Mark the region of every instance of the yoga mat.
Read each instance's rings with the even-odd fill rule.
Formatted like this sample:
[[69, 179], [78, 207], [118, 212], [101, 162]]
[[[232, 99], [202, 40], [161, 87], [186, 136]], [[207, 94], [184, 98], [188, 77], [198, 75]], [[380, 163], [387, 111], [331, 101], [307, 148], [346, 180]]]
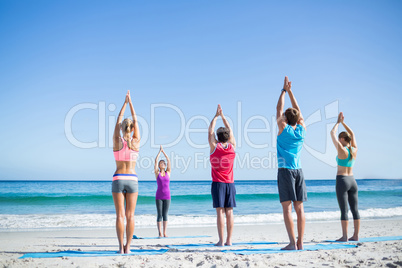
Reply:
[[387, 241], [402, 240], [402, 236], [386, 236], [382, 237], [367, 237], [359, 239], [359, 241], [347, 241], [345, 242], [333, 240], [325, 240], [325, 242], [340, 243], [351, 243], [368, 242], [374, 242]]
[[304, 250], [310, 251], [323, 250], [343, 249], [351, 248], [355, 248], [359, 247], [357, 245], [339, 244], [317, 244], [313, 245], [308, 245], [304, 246]]
[[49, 252], [26, 253], [18, 259], [33, 258], [46, 258], [69, 257], [92, 257], [113, 256], [136, 255], [155, 255], [162, 254], [168, 251], [167, 249], [151, 250], [147, 250], [141, 249], [143, 250], [131, 250], [131, 254], [118, 254], [117, 251], [71, 251]]
[[[213, 243], [209, 243], [207, 244], [193, 244], [175, 245], [165, 245], [170, 248], [180, 249], [195, 248], [212, 247], [216, 247]], [[254, 242], [245, 242], [233, 243], [232, 246], [247, 245], [262, 245], [275, 244], [279, 244], [276, 242], [271, 242], [258, 241]], [[227, 247], [226, 245], [225, 247]], [[218, 248], [220, 248], [219, 246]]]
[[208, 237], [212, 237], [207, 235], [191, 236], [181, 236], [165, 237], [138, 237], [135, 235], [134, 234], [133, 239], [166, 239], [173, 238], [171, 239], [187, 238], [197, 238]]
[[254, 249], [250, 249], [228, 250], [224, 250], [221, 252], [228, 253], [232, 253], [240, 255], [261, 254], [283, 253], [289, 253], [294, 252], [292, 253], [303, 251], [329, 250], [338, 249], [356, 248], [357, 246], [358, 245], [342, 244], [317, 244], [315, 245], [310, 245], [304, 246], [304, 250], [281, 250], [280, 248], [276, 248]]

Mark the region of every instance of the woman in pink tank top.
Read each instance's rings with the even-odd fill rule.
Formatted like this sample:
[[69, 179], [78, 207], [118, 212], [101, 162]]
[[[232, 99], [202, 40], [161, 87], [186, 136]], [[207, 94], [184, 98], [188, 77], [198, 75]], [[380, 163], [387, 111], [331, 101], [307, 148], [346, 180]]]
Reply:
[[[208, 137], [210, 148], [211, 176], [212, 176], [211, 193], [213, 202], [213, 206], [216, 210], [217, 214], [217, 224], [219, 240], [215, 245], [218, 246], [223, 246], [224, 224], [224, 217], [226, 216], [227, 237], [225, 245], [232, 245], [231, 237], [234, 223], [233, 212], [233, 207], [236, 207], [235, 195], [236, 191], [234, 183], [233, 167], [235, 155], [236, 142], [230, 126], [223, 113], [220, 105], [218, 105], [217, 111], [215, 116], [211, 122], [208, 132]], [[214, 131], [216, 122], [219, 116], [221, 117], [225, 127], [219, 127], [216, 134], [217, 140]]]
[[[116, 213], [116, 230], [119, 243], [119, 254], [130, 253], [130, 246], [134, 231], [134, 216], [138, 195], [138, 179], [136, 174], [135, 167], [139, 151], [140, 141], [140, 134], [135, 111], [131, 101], [129, 90], [126, 95], [124, 103], [117, 120], [113, 136], [113, 148], [116, 165], [116, 170], [113, 176], [112, 188], [112, 192]], [[129, 104], [133, 120], [127, 118], [123, 120], [125, 109], [128, 103]], [[126, 243], [124, 246], [124, 230], [127, 229], [126, 238]], [[127, 223], [126, 229], [124, 223], [126, 217]], [[122, 130], [123, 136], [119, 135]]]
[[[168, 214], [168, 210], [170, 205], [171, 199], [169, 183], [170, 185], [170, 176], [171, 170], [170, 159], [164, 151], [161, 145], [160, 149], [156, 157], [155, 162], [154, 169], [156, 177], [157, 183], [157, 190], [155, 200], [156, 200], [157, 214], [157, 225], [159, 237], [162, 237], [162, 219], [163, 221], [163, 237], [167, 237], [166, 231], [167, 231]], [[161, 151], [163, 153], [166, 159], [167, 165], [163, 159], [158, 162]]]

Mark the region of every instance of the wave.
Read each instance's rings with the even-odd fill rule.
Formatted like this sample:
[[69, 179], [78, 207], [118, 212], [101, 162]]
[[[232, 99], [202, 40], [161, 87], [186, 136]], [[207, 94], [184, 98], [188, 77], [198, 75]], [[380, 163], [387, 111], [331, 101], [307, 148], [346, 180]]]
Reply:
[[[56, 204], [64, 204], [79, 203], [83, 204], [88, 203], [105, 203], [109, 204], [113, 202], [112, 195], [68, 195], [66, 196], [0, 196], [0, 204], [3, 205], [11, 204], [16, 205], [26, 204], [33, 205]], [[202, 201], [211, 202], [211, 194], [200, 194], [198, 195], [173, 195], [172, 200], [177, 203], [187, 204], [190, 202], [198, 202]], [[265, 200], [278, 199], [278, 194], [237, 194], [235, 199], [240, 200], [250, 201], [255, 200]], [[141, 196], [141, 194], [138, 198], [138, 204], [155, 204], [155, 196]]]
[[[6, 231], [28, 229], [42, 229], [65, 228], [115, 228], [115, 214], [54, 214], [48, 215], [34, 214], [26, 215], [2, 214], [0, 217], [0, 231]], [[216, 223], [216, 217], [213, 215], [169, 215], [169, 224], [171, 227], [192, 226], [214, 226]], [[272, 213], [270, 214], [235, 215], [235, 224], [258, 224], [281, 223], [283, 219], [282, 213]], [[359, 210], [362, 220], [369, 219], [391, 218], [402, 217], [402, 207], [394, 207], [396, 208], [378, 209]], [[338, 221], [340, 217], [339, 211], [323, 211], [315, 212], [305, 213], [307, 222], [324, 221]], [[143, 228], [155, 226], [155, 215], [136, 215], [135, 218], [136, 227]]]
[[[75, 195], [0, 195], [0, 205], [20, 205], [25, 204], [29, 205], [62, 204], [89, 204], [93, 203], [98, 204], [108, 204], [113, 201], [111, 194], [97, 195], [80, 195]], [[260, 193], [258, 194], [236, 194], [236, 200], [240, 202], [245, 201], [249, 202], [256, 201], [261, 201], [278, 200], [278, 193]], [[178, 203], [200, 202], [204, 201], [209, 202], [211, 201], [211, 194], [193, 194], [191, 195], [172, 195], [172, 200]], [[359, 197], [382, 197], [380, 196], [388, 197], [392, 196], [401, 197], [402, 193], [399, 191], [359, 191]], [[335, 198], [335, 192], [309, 192], [308, 195], [309, 199], [330, 198]], [[154, 204], [155, 200], [155, 196], [149, 196], [139, 195], [138, 200], [138, 204]]]

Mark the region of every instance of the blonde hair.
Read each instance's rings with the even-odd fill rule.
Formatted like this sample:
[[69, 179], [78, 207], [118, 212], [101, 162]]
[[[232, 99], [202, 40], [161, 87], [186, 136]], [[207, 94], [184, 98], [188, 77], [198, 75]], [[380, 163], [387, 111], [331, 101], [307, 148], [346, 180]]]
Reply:
[[351, 135], [348, 132], [344, 131], [340, 133], [339, 133], [338, 137], [339, 139], [342, 138], [348, 143], [348, 146], [347, 146], [350, 152], [351, 158], [352, 159], [353, 159], [357, 156], [355, 156], [355, 152], [352, 151], [351, 141], [352, 139]]
[[[125, 133], [129, 133], [133, 130], [134, 126], [135, 126], [133, 121], [131, 119], [127, 118], [126, 119], [125, 118], [121, 124], [122, 131]], [[133, 150], [134, 148], [131, 143], [131, 139], [130, 141], [127, 141], [127, 145], [129, 148], [129, 149]]]

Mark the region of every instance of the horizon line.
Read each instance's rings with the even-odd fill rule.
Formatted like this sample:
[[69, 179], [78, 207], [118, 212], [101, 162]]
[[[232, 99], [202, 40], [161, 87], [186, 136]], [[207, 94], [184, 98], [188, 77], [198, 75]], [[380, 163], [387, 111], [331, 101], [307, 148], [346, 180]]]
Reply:
[[[72, 180], [58, 179], [48, 179], [50, 180], [42, 179], [14, 179], [16, 180], [10, 179], [0, 179], [0, 182], [111, 182], [111, 180], [78, 180], [70, 179]], [[212, 182], [212, 180], [170, 180], [170, 182]], [[402, 180], [402, 178], [365, 178], [363, 179], [355, 179], [358, 180]], [[258, 181], [275, 181], [278, 179], [262, 179], [244, 180], [240, 179], [233, 182], [237, 182]], [[305, 179], [305, 181], [312, 181], [327, 180], [331, 180], [335, 181], [335, 179]], [[151, 179], [153, 180], [148, 179], [150, 180], [142, 180], [140, 181], [153, 182], [151, 181], [156, 181], [156, 179]]]

